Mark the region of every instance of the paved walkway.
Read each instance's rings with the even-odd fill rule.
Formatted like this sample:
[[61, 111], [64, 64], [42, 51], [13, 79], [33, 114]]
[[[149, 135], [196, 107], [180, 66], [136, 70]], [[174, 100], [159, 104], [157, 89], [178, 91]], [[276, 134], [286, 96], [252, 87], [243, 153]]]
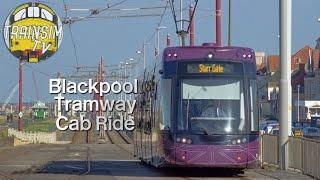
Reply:
[[50, 179], [54, 180], [65, 179], [78, 179], [82, 180], [93, 179], [135, 179], [139, 180], [144, 179], [247, 179], [245, 180], [258, 179], [311, 179], [310, 177], [294, 172], [286, 172], [274, 170], [264, 170], [260, 169], [248, 170], [242, 175], [230, 175], [229, 170], [219, 169], [196, 169], [192, 168], [184, 169], [173, 168], [157, 169], [143, 164], [132, 157], [132, 145], [96, 144], [98, 145], [31, 145], [14, 148], [0, 148], [0, 180], [4, 179], [35, 180]]

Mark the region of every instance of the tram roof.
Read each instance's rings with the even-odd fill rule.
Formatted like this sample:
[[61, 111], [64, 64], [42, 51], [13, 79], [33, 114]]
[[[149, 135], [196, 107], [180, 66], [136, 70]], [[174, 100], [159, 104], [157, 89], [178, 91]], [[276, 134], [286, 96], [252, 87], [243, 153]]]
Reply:
[[202, 46], [186, 46], [168, 47], [164, 50], [163, 55], [164, 55], [163, 59], [165, 62], [172, 61], [186, 60], [205, 59], [214, 59], [225, 60], [249, 62], [255, 62], [255, 55], [254, 51], [250, 48], [242, 47], [220, 47], [212, 45], [206, 45], [206, 44]]

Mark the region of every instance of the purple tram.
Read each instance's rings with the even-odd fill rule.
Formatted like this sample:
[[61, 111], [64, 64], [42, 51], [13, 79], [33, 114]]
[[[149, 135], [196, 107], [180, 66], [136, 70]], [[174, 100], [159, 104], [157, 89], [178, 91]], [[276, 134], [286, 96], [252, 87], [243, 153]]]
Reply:
[[203, 46], [168, 47], [164, 51], [162, 61], [156, 62], [151, 69], [147, 69], [139, 79], [139, 92], [137, 98], [137, 104], [134, 114], [134, 118], [136, 127], [134, 133], [134, 154], [143, 161], [156, 167], [170, 166], [189, 167], [214, 167], [231, 168], [237, 170], [248, 168], [256, 164], [258, 158], [259, 140], [257, 109], [257, 92], [255, 55], [253, 49], [240, 47], [218, 47], [211, 44], [203, 44]]

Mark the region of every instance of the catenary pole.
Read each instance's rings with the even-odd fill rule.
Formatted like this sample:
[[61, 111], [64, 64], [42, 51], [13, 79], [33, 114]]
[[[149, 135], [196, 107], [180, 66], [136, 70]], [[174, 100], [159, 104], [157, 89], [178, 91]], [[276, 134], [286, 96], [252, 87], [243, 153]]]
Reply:
[[280, 169], [284, 170], [288, 170], [288, 161], [289, 157], [288, 152], [288, 138], [291, 131], [291, 113], [292, 109], [291, 94], [292, 94], [291, 89], [291, 22], [292, 0], [280, 0], [280, 58], [281, 62], [280, 64], [281, 68], [280, 89], [280, 130], [278, 139], [279, 145], [279, 163]]

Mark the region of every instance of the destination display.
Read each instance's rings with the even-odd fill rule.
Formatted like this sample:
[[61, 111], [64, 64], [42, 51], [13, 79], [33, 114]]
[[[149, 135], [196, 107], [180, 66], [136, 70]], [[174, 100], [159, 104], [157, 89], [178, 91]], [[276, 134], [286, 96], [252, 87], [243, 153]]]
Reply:
[[180, 66], [180, 71], [181, 73], [194, 74], [242, 74], [243, 70], [243, 68], [242, 64], [238, 63], [234, 63], [216, 62], [198, 62], [196, 63], [182, 63]]

